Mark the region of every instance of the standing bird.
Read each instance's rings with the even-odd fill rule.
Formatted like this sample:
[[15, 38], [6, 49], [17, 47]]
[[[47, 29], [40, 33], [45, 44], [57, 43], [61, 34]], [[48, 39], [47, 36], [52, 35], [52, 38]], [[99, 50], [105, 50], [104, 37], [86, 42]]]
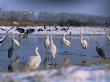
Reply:
[[103, 59], [107, 58], [106, 57], [106, 56], [103, 49], [99, 47], [99, 43], [97, 41], [96, 44], [96, 50], [99, 56]]
[[47, 47], [47, 50], [50, 46], [50, 42], [49, 37], [47, 34], [44, 44], [46, 49]]
[[80, 37], [81, 35], [81, 45], [83, 49], [87, 49], [88, 45], [87, 41], [86, 41], [82, 35], [81, 33]]
[[[57, 49], [54, 43], [53, 44], [52, 36], [51, 34], [50, 48], [50, 50], [52, 57], [54, 58], [54, 62], [56, 65], [55, 58]], [[51, 58], [51, 62], [52, 64], [52, 60]]]
[[45, 64], [47, 62], [48, 64], [49, 58], [49, 57], [47, 53], [47, 49], [51, 48], [50, 47], [50, 43], [49, 36], [47, 35], [45, 40], [44, 45], [46, 49], [46, 54], [47, 54], [45, 59], [44, 62]]
[[31, 71], [37, 70], [35, 69], [38, 68], [41, 62], [41, 57], [39, 53], [38, 52], [38, 47], [36, 47], [35, 54], [35, 56], [33, 56], [29, 57], [27, 63], [26, 62], [27, 69], [29, 69]]
[[64, 33], [63, 40], [63, 41], [66, 46], [70, 46], [70, 41], [65, 38], [65, 34]]
[[11, 46], [8, 50], [8, 58], [11, 58], [13, 54], [14, 49], [14, 45], [13, 45], [14, 43], [16, 47], [19, 47], [20, 45], [18, 41], [13, 37], [12, 41], [12, 45]]
[[8, 50], [8, 58], [11, 58], [13, 54], [14, 48], [13, 43], [13, 39], [12, 42], [11, 46]]

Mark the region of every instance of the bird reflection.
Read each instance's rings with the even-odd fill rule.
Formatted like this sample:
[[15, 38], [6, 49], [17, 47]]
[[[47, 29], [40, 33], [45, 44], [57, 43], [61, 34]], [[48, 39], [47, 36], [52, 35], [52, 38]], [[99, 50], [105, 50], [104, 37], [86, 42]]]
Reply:
[[11, 64], [9, 64], [8, 67], [8, 72], [13, 72], [13, 68]]

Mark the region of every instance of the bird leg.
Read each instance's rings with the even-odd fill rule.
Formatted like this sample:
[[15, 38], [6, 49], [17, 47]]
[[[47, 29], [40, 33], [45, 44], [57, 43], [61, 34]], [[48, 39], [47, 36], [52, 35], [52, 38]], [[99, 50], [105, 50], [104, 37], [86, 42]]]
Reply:
[[46, 56], [44, 60], [44, 63], [46, 63], [48, 59], [47, 47], [46, 49]]
[[55, 58], [53, 58], [54, 60], [54, 65], [56, 68], [56, 62]]
[[53, 63], [52, 60], [53, 58], [51, 54], [51, 65]]

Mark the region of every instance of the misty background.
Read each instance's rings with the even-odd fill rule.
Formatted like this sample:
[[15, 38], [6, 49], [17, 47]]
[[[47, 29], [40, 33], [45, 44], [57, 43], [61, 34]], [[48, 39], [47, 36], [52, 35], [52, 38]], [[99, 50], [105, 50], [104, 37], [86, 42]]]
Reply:
[[56, 13], [63, 12], [74, 13], [83, 14], [94, 15], [109, 16], [110, 16], [110, 0], [0, 0], [0, 6], [5, 8], [7, 10], [23, 11], [25, 11], [29, 10], [33, 11], [37, 14], [41, 12], [52, 12]]
[[49, 25], [72, 26], [109, 26], [110, 24], [110, 10], [109, 6], [110, 0], [0, 0], [0, 25], [12, 25], [13, 21], [18, 21], [20, 25], [24, 26], [29, 25]]

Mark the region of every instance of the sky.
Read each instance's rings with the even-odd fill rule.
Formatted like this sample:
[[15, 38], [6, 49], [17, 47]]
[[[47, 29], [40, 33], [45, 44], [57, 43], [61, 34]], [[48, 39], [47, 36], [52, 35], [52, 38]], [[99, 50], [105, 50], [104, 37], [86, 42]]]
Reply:
[[61, 12], [72, 13], [84, 14], [93, 15], [110, 16], [110, 0], [0, 0], [0, 7], [2, 7], [6, 9], [7, 10], [23, 11], [34, 11], [35, 13], [46, 12], [52, 12], [57, 13]]

